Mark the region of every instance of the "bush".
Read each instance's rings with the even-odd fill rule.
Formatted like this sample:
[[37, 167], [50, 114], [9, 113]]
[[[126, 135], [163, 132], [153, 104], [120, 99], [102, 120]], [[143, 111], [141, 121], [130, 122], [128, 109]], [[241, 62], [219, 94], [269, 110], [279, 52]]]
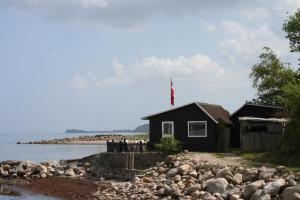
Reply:
[[159, 144], [155, 144], [155, 148], [158, 150], [168, 154], [174, 154], [178, 153], [182, 151], [181, 143], [177, 140], [173, 138], [163, 138], [161, 139]]

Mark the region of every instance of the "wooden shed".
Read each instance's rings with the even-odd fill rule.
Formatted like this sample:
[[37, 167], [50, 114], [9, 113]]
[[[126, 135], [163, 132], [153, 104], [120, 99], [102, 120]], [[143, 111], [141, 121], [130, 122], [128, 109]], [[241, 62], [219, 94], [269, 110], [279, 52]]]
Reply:
[[282, 119], [276, 118], [265, 118], [243, 117], [239, 117], [240, 127], [240, 150], [248, 152], [263, 152], [272, 150], [277, 145], [281, 138], [287, 120], [283, 118]]
[[149, 121], [150, 142], [153, 144], [160, 143], [161, 138], [170, 137], [180, 141], [185, 149], [193, 151], [207, 151], [211, 152], [220, 151], [225, 151], [229, 146], [230, 129], [231, 121], [229, 112], [219, 105], [196, 102], [194, 102], [187, 104], [141, 118]]
[[[233, 124], [232, 126], [230, 140], [230, 147], [235, 148], [241, 148], [241, 141], [243, 140], [245, 145], [246, 138], [241, 139], [241, 133], [244, 134], [246, 129], [242, 130], [242, 126], [244, 128], [250, 126], [252, 130], [256, 129], [255, 131], [255, 135], [260, 134], [264, 135], [264, 132], [274, 132], [274, 129], [268, 129], [271, 127], [277, 126], [279, 121], [286, 117], [286, 115], [283, 108], [275, 106], [263, 105], [246, 102], [244, 105], [243, 105], [230, 116], [230, 118]], [[277, 132], [280, 128], [276, 130]], [[251, 138], [249, 136], [249, 141]], [[266, 141], [268, 140], [264, 140], [264, 142]]]

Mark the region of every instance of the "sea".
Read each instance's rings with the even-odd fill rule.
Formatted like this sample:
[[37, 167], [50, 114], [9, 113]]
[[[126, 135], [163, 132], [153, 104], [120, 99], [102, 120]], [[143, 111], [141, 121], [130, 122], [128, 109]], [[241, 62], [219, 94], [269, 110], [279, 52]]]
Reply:
[[[106, 144], [93, 145], [91, 144], [86, 145], [64, 144], [17, 144], [17, 142], [25, 142], [45, 140], [59, 138], [72, 137], [84, 135], [97, 135], [97, 133], [92, 134], [82, 133], [0, 133], [0, 161], [11, 160], [28, 160], [36, 162], [41, 162], [47, 160], [58, 160], [56, 161], [67, 159], [77, 159], [94, 154], [100, 153], [106, 151]], [[27, 193], [26, 191], [22, 191], [22, 196], [18, 197], [0, 195], [0, 200], [34, 200], [38, 199], [45, 200], [50, 200], [54, 199], [49, 197]], [[125, 133], [112, 133], [115, 134], [130, 135], [139, 133]]]

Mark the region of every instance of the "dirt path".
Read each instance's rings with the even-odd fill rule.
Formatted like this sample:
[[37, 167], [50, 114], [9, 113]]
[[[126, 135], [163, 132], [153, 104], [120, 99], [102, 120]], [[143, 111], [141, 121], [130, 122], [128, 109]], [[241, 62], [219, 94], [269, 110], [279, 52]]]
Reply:
[[194, 160], [199, 161], [207, 161], [208, 164], [215, 164], [231, 166], [248, 166], [249, 164], [249, 162], [241, 157], [236, 155], [232, 153], [218, 153], [220, 154], [213, 153], [209, 153], [189, 152], [189, 153], [184, 155], [184, 157]]

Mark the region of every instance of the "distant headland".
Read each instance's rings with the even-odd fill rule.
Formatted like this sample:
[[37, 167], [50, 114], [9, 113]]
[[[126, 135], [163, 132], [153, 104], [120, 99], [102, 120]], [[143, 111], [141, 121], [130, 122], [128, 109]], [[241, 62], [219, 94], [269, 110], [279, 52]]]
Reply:
[[75, 129], [69, 129], [65, 130], [65, 133], [133, 133], [147, 133], [149, 130], [149, 124], [145, 124], [141, 125], [132, 130], [130, 129], [111, 130], [107, 131], [99, 130], [100, 131], [95, 130], [91, 130]]

